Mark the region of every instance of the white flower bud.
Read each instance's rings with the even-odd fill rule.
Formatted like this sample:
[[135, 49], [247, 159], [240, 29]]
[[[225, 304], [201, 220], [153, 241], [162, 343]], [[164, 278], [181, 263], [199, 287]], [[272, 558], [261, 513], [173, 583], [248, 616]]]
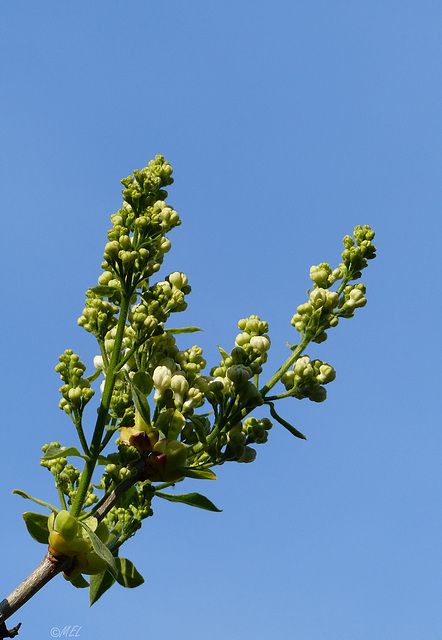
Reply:
[[187, 276], [183, 273], [179, 272], [175, 272], [169, 275], [169, 281], [172, 285], [178, 289], [181, 289], [188, 284], [188, 280]]
[[96, 369], [103, 368], [104, 365], [102, 356], [98, 355], [94, 357], [93, 362], [94, 366]]
[[[310, 295], [310, 300], [311, 304], [315, 310], [321, 308], [326, 304], [327, 300], [327, 293], [328, 293], [325, 289], [321, 288], [317, 288], [312, 291]], [[299, 313], [299, 307], [298, 310]]]
[[184, 396], [189, 388], [189, 384], [185, 377], [181, 374], [177, 374], [172, 376], [170, 383], [170, 386], [174, 393], [175, 402], [182, 406]]
[[268, 336], [262, 335], [264, 336], [252, 336], [250, 340], [250, 345], [262, 353], [265, 353], [270, 347], [270, 339]]
[[152, 377], [155, 389], [154, 399], [157, 399], [161, 397], [166, 389], [170, 386], [171, 380], [171, 372], [168, 367], [164, 366], [157, 366], [154, 371]]
[[354, 308], [361, 307], [365, 306], [367, 301], [363, 293], [358, 289], [353, 289], [350, 293], [350, 297], [347, 301], [347, 306]]

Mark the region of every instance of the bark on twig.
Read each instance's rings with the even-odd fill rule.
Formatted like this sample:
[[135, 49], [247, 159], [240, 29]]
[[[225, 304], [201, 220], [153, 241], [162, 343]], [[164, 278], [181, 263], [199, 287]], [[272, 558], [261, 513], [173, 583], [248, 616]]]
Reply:
[[[0, 604], [0, 639], [13, 637], [17, 635], [20, 624], [10, 630], [6, 629], [5, 621], [30, 599], [53, 578], [63, 571], [69, 571], [75, 563], [75, 558], [61, 556], [55, 558], [49, 551], [44, 557], [40, 565], [5, 599]], [[133, 485], [146, 479], [144, 468], [144, 461], [139, 460], [132, 467], [136, 469], [136, 473], [123, 481], [113, 490], [105, 501], [94, 514], [99, 522], [103, 519], [110, 510]]]
[[[56, 575], [70, 566], [74, 562], [72, 558], [61, 557], [55, 558], [48, 552], [44, 557], [40, 565], [5, 599], [0, 604], [0, 623], [1, 625], [33, 596]], [[11, 636], [2, 636], [5, 637], [13, 637]]]

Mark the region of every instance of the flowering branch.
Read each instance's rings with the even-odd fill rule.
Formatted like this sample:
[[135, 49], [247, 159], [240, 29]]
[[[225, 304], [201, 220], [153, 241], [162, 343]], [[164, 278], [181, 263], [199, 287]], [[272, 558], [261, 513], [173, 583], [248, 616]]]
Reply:
[[[100, 354], [94, 358], [95, 373], [85, 377], [86, 366], [70, 348], [61, 355], [56, 370], [62, 379], [60, 408], [73, 420], [81, 450], [55, 442], [44, 445], [41, 463], [53, 473], [61, 508], [32, 497], [22, 491], [15, 492], [47, 509], [50, 515], [30, 512], [23, 514], [28, 531], [35, 540], [49, 547], [41, 566], [0, 605], [0, 624], [59, 572], [76, 588], [88, 587], [92, 605], [117, 581], [130, 589], [144, 582], [132, 562], [120, 556], [119, 548], [141, 528], [142, 521], [153, 514], [151, 503], [156, 497], [213, 511], [220, 510], [200, 493], [167, 494], [163, 490], [187, 478], [216, 479], [213, 468], [227, 462], [251, 463], [256, 457], [255, 445], [266, 443], [273, 419], [298, 438], [306, 437], [277, 413], [274, 402], [287, 397], [323, 402], [327, 396], [325, 386], [336, 378], [333, 366], [304, 354], [310, 342], [320, 343], [326, 340], [328, 330], [337, 326], [340, 319], [353, 317], [356, 309], [366, 305], [365, 286], [356, 282], [370, 259], [375, 258], [374, 233], [368, 226], [356, 227], [353, 236], [345, 236], [341, 263], [334, 270], [325, 262], [309, 270], [313, 285], [306, 302], [298, 306], [290, 324], [300, 333], [300, 342], [291, 346], [289, 356], [262, 387], [258, 384], [271, 346], [268, 323], [253, 315], [238, 322], [240, 331], [230, 352], [220, 348], [221, 361], [206, 374], [202, 349], [196, 345], [180, 350], [176, 336], [200, 331], [197, 327], [166, 328], [171, 314], [185, 310], [191, 288], [185, 273], [173, 272], [161, 280], [153, 281], [171, 244], [167, 234], [182, 223], [177, 212], [166, 203], [167, 187], [173, 183], [171, 166], [159, 155], [146, 167], [123, 180], [123, 207], [111, 217], [112, 227], [108, 232], [98, 284], [86, 292], [86, 305], [77, 323], [96, 338]], [[90, 441], [86, 439], [83, 422], [85, 410], [95, 391], [91, 385], [103, 374], [97, 420]], [[94, 480], [98, 465], [105, 466], [100, 478]], [[280, 383], [285, 389], [268, 395]], [[259, 413], [268, 408], [270, 418]], [[71, 461], [80, 460], [80, 470]]]

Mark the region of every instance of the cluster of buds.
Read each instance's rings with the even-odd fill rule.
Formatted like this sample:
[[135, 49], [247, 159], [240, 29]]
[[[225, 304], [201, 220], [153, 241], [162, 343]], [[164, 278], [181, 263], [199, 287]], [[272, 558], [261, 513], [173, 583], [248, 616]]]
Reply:
[[119, 310], [118, 306], [109, 301], [104, 300], [91, 290], [86, 291], [87, 298], [85, 304], [82, 314], [77, 321], [78, 325], [82, 327], [87, 331], [91, 333], [99, 339], [104, 339], [104, 337], [117, 323], [116, 315]]
[[211, 374], [215, 379], [210, 386], [210, 390], [218, 402], [221, 396], [238, 396], [241, 404], [245, 406], [252, 403], [257, 406], [263, 403], [256, 385], [250, 379], [262, 372], [262, 366], [267, 360], [267, 352], [270, 347], [270, 339], [268, 335], [268, 324], [260, 320], [259, 316], [253, 315], [238, 322], [238, 327], [242, 332], [235, 338], [235, 346], [229, 354], [220, 348], [222, 359], [219, 365], [211, 370]]
[[308, 398], [315, 402], [321, 402], [325, 400], [327, 395], [326, 390], [323, 385], [327, 384], [335, 379], [336, 373], [334, 369], [328, 364], [317, 359], [312, 361], [308, 356], [303, 356], [297, 359], [292, 369], [288, 371], [281, 377], [281, 381], [284, 385], [289, 395], [299, 399]]
[[117, 288], [126, 286], [130, 280], [131, 285], [137, 286], [145, 282], [160, 269], [164, 254], [170, 250], [171, 242], [164, 236], [167, 232], [181, 223], [177, 212], [166, 205], [167, 192], [161, 188], [173, 182], [171, 166], [165, 161], [163, 156], [156, 156], [155, 160], [151, 161], [147, 167], [122, 180], [124, 205], [117, 213], [111, 216], [112, 228], [108, 233], [108, 241], [104, 251], [103, 274], [98, 281], [100, 285]]
[[[171, 358], [164, 358], [154, 370], [152, 374], [153, 385], [155, 390], [154, 399], [159, 407], [167, 403], [168, 398], [173, 399], [174, 406], [185, 415], [193, 413], [194, 408], [200, 406], [204, 403], [204, 396], [199, 383], [201, 376], [197, 376], [191, 371], [180, 369], [178, 364]], [[194, 384], [189, 384], [189, 378], [193, 380]]]
[[158, 335], [163, 332], [162, 323], [166, 322], [171, 313], [183, 311], [187, 308], [187, 303], [185, 297], [191, 290], [187, 277], [182, 272], [174, 272], [167, 277], [165, 281], [158, 282], [151, 286], [146, 288], [141, 294], [141, 302], [132, 306], [129, 316], [129, 320], [133, 331], [134, 338], [140, 343], [145, 341], [152, 336]]
[[268, 431], [273, 427], [271, 420], [267, 418], [263, 418], [259, 420], [254, 417], [249, 417], [244, 420], [243, 430], [247, 436], [247, 444], [250, 443], [263, 444], [267, 442], [268, 436]]
[[151, 503], [154, 493], [152, 486], [148, 483], [144, 483], [132, 492], [130, 504], [125, 507], [122, 506], [114, 507], [108, 512], [106, 519], [108, 525], [112, 533], [112, 548], [121, 546], [128, 538], [132, 537], [141, 526], [142, 520], [153, 515], [153, 511], [151, 507]]
[[342, 254], [342, 258], [343, 262], [340, 266], [341, 270], [346, 274], [350, 275], [351, 279], [357, 279], [361, 277], [361, 272], [367, 265], [367, 261], [376, 257], [376, 247], [371, 243], [375, 236], [375, 233], [368, 224], [363, 226], [357, 225], [354, 230], [354, 237], [347, 235], [344, 237], [343, 242], [345, 248]]
[[339, 304], [339, 296], [337, 292], [332, 292], [327, 289], [319, 288], [314, 288], [310, 294], [308, 302], [302, 304], [297, 307], [297, 312], [292, 318], [291, 323], [303, 336], [315, 342], [323, 342], [327, 337], [325, 332], [328, 328], [337, 326], [338, 322], [338, 314], [336, 309]]
[[[348, 235], [344, 237], [343, 242], [345, 248], [342, 254], [342, 263], [334, 271], [327, 262], [312, 266], [310, 270], [310, 277], [314, 284], [314, 289], [309, 294], [309, 300], [297, 307], [297, 313], [293, 316], [291, 323], [301, 334], [304, 340], [320, 343], [327, 339], [326, 329], [337, 326], [340, 317], [348, 318], [353, 316], [356, 308], [365, 306], [366, 302], [365, 294], [366, 290], [364, 284], [349, 285], [348, 281], [361, 277], [361, 270], [367, 266], [367, 261], [374, 258], [376, 254], [376, 249], [372, 243], [375, 234], [368, 225], [355, 227], [353, 238]], [[342, 281], [336, 292], [328, 290], [337, 281]]]
[[[54, 556], [75, 557], [76, 561], [68, 575], [64, 574], [65, 578], [73, 582], [81, 573], [92, 575], [103, 572], [107, 566], [105, 561], [93, 551], [93, 546], [86, 529], [82, 527], [78, 520], [71, 516], [67, 510], [61, 510], [56, 515], [53, 511], [48, 519], [49, 541], [49, 551]], [[103, 522], [99, 523], [93, 518], [88, 518], [86, 522], [102, 542], [106, 543], [109, 537], [109, 531], [107, 525]]]
[[254, 417], [248, 417], [242, 422], [236, 424], [226, 433], [226, 444], [225, 451], [222, 457], [223, 460], [234, 460], [238, 462], [247, 463], [253, 462], [256, 457], [256, 450], [249, 444], [264, 444], [268, 438], [268, 432], [272, 427], [272, 423], [268, 418], [258, 419]]
[[[71, 464], [67, 464], [67, 458], [62, 455], [66, 448], [61, 446], [60, 442], [50, 442], [52, 443], [43, 445], [42, 450], [45, 455], [41, 459], [40, 465], [48, 469], [54, 476], [56, 485], [60, 493], [67, 497], [69, 506], [73, 503], [77, 492], [80, 473], [77, 468]], [[98, 501], [98, 497], [93, 491], [92, 485], [89, 485], [85, 499], [85, 507], [91, 506]], [[69, 456], [69, 450], [65, 451]]]
[[[67, 457], [60, 457], [45, 459], [44, 456], [41, 460], [40, 465], [47, 468], [54, 476], [58, 480], [60, 475], [66, 467], [67, 463]], [[52, 451], [57, 450], [61, 450], [61, 444], [58, 442], [50, 442], [52, 443], [43, 445], [42, 450], [45, 455], [48, 450]]]
[[95, 393], [91, 386], [90, 380], [82, 377], [87, 367], [80, 360], [78, 355], [74, 354], [72, 350], [68, 349], [59, 358], [59, 364], [54, 368], [58, 372], [64, 384], [59, 390], [63, 397], [60, 401], [59, 407], [70, 415], [74, 412], [82, 412], [85, 406], [91, 399]]

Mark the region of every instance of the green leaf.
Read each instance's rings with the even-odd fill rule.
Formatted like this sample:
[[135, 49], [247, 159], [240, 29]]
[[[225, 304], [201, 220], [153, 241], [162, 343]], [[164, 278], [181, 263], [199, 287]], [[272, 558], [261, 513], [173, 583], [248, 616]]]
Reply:
[[119, 584], [127, 588], [134, 588], [144, 583], [144, 579], [141, 575], [137, 570], [134, 565], [131, 561], [125, 558], [116, 557], [116, 562], [118, 573], [117, 580]]
[[145, 395], [143, 393], [131, 379], [127, 375], [125, 380], [128, 380], [131, 388], [135, 405], [138, 412], [144, 421], [149, 425], [151, 424], [150, 406]]
[[205, 469], [184, 467], [179, 467], [178, 469], [181, 474], [186, 477], [197, 479], [209, 479], [216, 480], [217, 478], [214, 472], [209, 469]]
[[24, 519], [26, 527], [29, 533], [33, 539], [40, 543], [44, 544], [48, 544], [48, 539], [49, 533], [47, 525], [48, 516], [39, 513], [31, 512], [26, 512], [22, 514]]
[[201, 328], [197, 327], [193, 326], [195, 327], [174, 328], [165, 328], [164, 331], [168, 333], [175, 334], [179, 334], [192, 333], [196, 332], [203, 331]]
[[121, 292], [121, 289], [117, 287], [108, 286], [104, 285], [98, 285], [94, 287], [93, 287], [88, 290], [101, 297], [106, 297], [114, 295], [117, 292]]
[[115, 583], [115, 578], [107, 571], [102, 572], [102, 573], [90, 576], [90, 607]]
[[137, 388], [144, 396], [148, 396], [151, 392], [153, 388], [153, 381], [151, 376], [148, 372], [140, 371], [134, 374], [131, 379], [133, 383]]
[[229, 357], [229, 354], [223, 349], [218, 345], [218, 348], [220, 352], [222, 359], [224, 360]]
[[60, 510], [60, 509], [54, 506], [49, 503], [34, 498], [25, 492], [21, 490], [14, 490], [13, 489], [12, 494], [16, 494], [26, 499], [28, 499], [39, 505], [49, 509], [49, 510], [53, 511], [57, 514]]
[[208, 498], [198, 493], [181, 494], [181, 495], [168, 494], [160, 492], [156, 492], [155, 495], [170, 501], [174, 502], [178, 502], [186, 504], [190, 506], [196, 507], [210, 511], [216, 512], [220, 512], [223, 510], [218, 509]]
[[75, 456], [83, 458], [84, 460], [88, 460], [89, 458], [79, 452], [77, 448], [72, 446], [68, 448], [64, 447], [64, 448], [49, 447], [46, 452], [42, 459], [47, 460], [54, 459], [62, 457]]
[[289, 431], [293, 435], [297, 437], [306, 440], [308, 439], [300, 432], [286, 421], [277, 414], [275, 410], [272, 402], [268, 402], [269, 407], [271, 416]]
[[84, 577], [82, 574], [80, 574], [72, 580], [70, 580], [71, 584], [77, 588], [84, 588], [89, 587], [89, 583]]
[[91, 541], [95, 553], [99, 556], [107, 563], [108, 569], [114, 577], [117, 577], [117, 570], [114, 556], [106, 546], [85, 522], [80, 522], [81, 526], [85, 528]]

